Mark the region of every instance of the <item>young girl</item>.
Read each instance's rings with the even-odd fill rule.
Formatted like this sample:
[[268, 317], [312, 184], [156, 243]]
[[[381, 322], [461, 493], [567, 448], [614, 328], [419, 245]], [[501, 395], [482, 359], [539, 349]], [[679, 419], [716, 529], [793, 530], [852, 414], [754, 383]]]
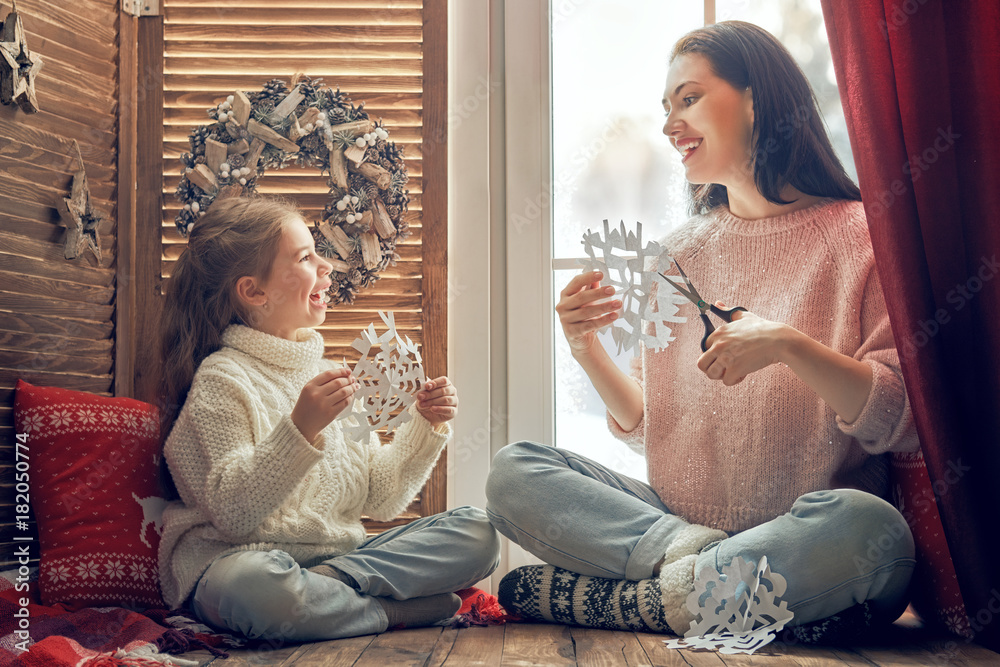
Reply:
[[446, 376], [425, 382], [410, 413], [413, 418], [397, 430], [391, 445], [381, 446], [376, 433], [365, 443], [346, 438], [339, 420], [349, 415], [358, 384], [349, 369], [323, 358], [324, 340], [314, 328], [324, 322], [331, 265], [317, 255], [308, 225], [291, 205], [275, 200], [235, 198], [216, 201], [196, 225], [167, 285], [163, 345], [167, 405], [182, 406], [165, 443], [164, 454], [181, 499], [166, 508], [159, 557], [162, 592], [170, 608], [186, 604], [209, 625], [275, 641], [321, 640], [382, 632], [390, 627], [426, 625], [453, 616], [461, 602], [453, 593], [488, 576], [498, 563], [498, 537], [482, 511], [466, 506], [367, 537], [360, 516], [389, 521], [403, 511], [423, 486], [451, 434], [448, 422], [457, 414], [458, 394]]
[[886, 451], [913, 451], [918, 445], [858, 192], [835, 157], [806, 79], [787, 52], [768, 32], [744, 22], [725, 22], [688, 33], [673, 48], [663, 101], [666, 117], [663, 131], [684, 164], [696, 215], [663, 242], [703, 296], [749, 309], [715, 330], [702, 353], [703, 328], [688, 307], [688, 323], [671, 328], [676, 339], [660, 352], [643, 349], [632, 379], [618, 370], [594, 334], [617, 318], [620, 301], [602, 303], [614, 290], [600, 287], [601, 273], [584, 273], [569, 281], [556, 308], [572, 352], [606, 403], [611, 431], [647, 458], [649, 485], [626, 477], [569, 451], [528, 442], [512, 444], [497, 453], [487, 487], [487, 513], [499, 531], [551, 565], [519, 568], [500, 582], [500, 602], [517, 615], [563, 623], [685, 633], [693, 619], [685, 604], [697, 574], [708, 568], [718, 572], [736, 556], [755, 563], [765, 556], [773, 571], [785, 576], [792, 625], [812, 623], [850, 609], [849, 617], [893, 621], [906, 606], [906, 591], [914, 564], [913, 542], [905, 520], [883, 497], [888, 493]]

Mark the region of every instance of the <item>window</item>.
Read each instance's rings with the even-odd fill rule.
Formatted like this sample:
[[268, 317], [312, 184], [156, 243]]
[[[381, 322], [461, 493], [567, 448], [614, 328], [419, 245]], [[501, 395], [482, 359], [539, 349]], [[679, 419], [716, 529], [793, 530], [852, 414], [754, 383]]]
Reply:
[[[633, 0], [625, 11], [620, 3], [603, 0], [584, 3], [554, 3], [551, 17], [552, 111], [552, 284], [554, 304], [568, 281], [580, 271], [576, 259], [582, 257], [581, 238], [588, 229], [599, 230], [605, 217], [615, 227], [623, 220], [629, 228], [642, 221], [644, 238], [659, 239], [687, 219], [687, 197], [682, 165], [662, 134], [663, 116], [661, 104], [669, 51], [679, 37], [703, 24], [714, 11], [717, 21], [735, 19], [755, 23], [771, 32], [788, 48], [810, 80], [830, 130], [834, 146], [852, 178], [856, 178], [819, 0], [781, 0], [775, 3], [746, 0], [708, 0], [708, 4]], [[571, 358], [556, 315], [553, 328], [555, 444], [578, 452], [634, 478], [646, 480], [645, 461], [608, 433], [603, 402], [578, 364]], [[609, 334], [600, 338], [619, 367], [628, 372], [632, 352], [617, 355]]]

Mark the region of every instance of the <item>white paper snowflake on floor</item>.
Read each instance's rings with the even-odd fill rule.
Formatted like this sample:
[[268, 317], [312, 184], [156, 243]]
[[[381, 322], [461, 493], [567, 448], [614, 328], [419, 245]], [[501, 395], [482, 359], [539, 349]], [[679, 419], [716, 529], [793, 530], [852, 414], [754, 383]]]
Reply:
[[[384, 427], [388, 434], [412, 418], [407, 409], [415, 400], [413, 393], [425, 382], [421, 356], [417, 345], [396, 330], [393, 312], [378, 312], [387, 329], [383, 334], [377, 335], [374, 323], [370, 324], [351, 345], [362, 355], [352, 371], [361, 386], [355, 394], [356, 405], [360, 408], [354, 411], [344, 427], [345, 435], [359, 442], [366, 442], [371, 432]], [[374, 346], [379, 346], [379, 351], [369, 360], [369, 354]]]
[[754, 564], [737, 557], [719, 573], [709, 568], [704, 569], [696, 578], [693, 592], [687, 597], [686, 606], [696, 617], [683, 639], [663, 640], [668, 648], [693, 648], [716, 649], [725, 654], [744, 653], [751, 654], [774, 639], [775, 635], [793, 618], [793, 613], [787, 609], [787, 602], [779, 600], [786, 590], [786, 582], [783, 576], [771, 571], [765, 555], [755, 569]]
[[[610, 329], [619, 354], [630, 349], [638, 349], [640, 341], [653, 350], [663, 348], [674, 339], [666, 322], [683, 323], [687, 319], [676, 315], [679, 304], [686, 301], [653, 269], [654, 263], [661, 267], [669, 266], [673, 260], [657, 242], [651, 241], [643, 244], [641, 223], [636, 222], [636, 232], [628, 231], [622, 221], [619, 229], [610, 230], [608, 220], [604, 220], [603, 234], [588, 230], [583, 239], [584, 249], [589, 258], [585, 264], [586, 270], [600, 270], [604, 275], [601, 286], [613, 286], [622, 302], [622, 314], [611, 326], [601, 329], [602, 334]], [[655, 301], [651, 303], [650, 293], [653, 284], [657, 285]], [[652, 333], [647, 333], [645, 323], [649, 323]]]

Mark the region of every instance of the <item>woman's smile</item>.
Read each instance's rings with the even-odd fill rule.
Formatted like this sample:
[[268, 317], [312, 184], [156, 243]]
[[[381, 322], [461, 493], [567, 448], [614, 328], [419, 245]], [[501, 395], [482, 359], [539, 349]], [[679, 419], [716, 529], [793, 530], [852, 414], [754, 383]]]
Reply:
[[686, 163], [689, 158], [701, 144], [703, 140], [700, 138], [684, 138], [676, 140], [675, 145], [682, 156], [682, 163]]

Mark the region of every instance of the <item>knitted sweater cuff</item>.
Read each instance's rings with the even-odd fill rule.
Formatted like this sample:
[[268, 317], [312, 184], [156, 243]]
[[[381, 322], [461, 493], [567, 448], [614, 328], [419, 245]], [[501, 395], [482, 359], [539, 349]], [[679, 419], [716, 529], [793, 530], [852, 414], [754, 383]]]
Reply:
[[406, 448], [418, 456], [426, 455], [436, 461], [437, 457], [453, 434], [449, 421], [433, 427], [428, 420], [421, 415], [414, 404], [409, 409], [412, 418], [400, 427], [397, 438], [406, 441]]
[[857, 439], [870, 454], [880, 454], [888, 451], [894, 429], [899, 422], [905, 407], [905, 391], [902, 381], [895, 372], [884, 364], [871, 359], [861, 359], [872, 368], [872, 387], [867, 401], [858, 417], [850, 425], [838, 415], [835, 421], [842, 432]]
[[275, 462], [274, 470], [286, 470], [284, 477], [287, 477], [290, 487], [297, 485], [302, 476], [317, 462], [323, 457], [322, 450], [326, 443], [325, 435], [322, 433], [310, 444], [291, 420], [291, 415], [284, 415], [279, 420], [272, 432], [261, 444], [270, 443], [271, 447], [270, 454], [266, 456]]

